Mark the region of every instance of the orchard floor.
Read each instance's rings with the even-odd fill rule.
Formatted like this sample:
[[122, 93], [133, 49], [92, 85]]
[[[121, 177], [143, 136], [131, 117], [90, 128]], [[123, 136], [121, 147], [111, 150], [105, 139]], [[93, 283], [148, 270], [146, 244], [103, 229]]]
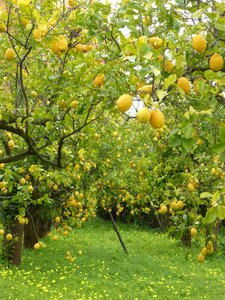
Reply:
[[[75, 229], [66, 237], [61, 235], [57, 241], [53, 241], [49, 236], [44, 241], [46, 248], [30, 251], [24, 251], [22, 265], [18, 268], [7, 268], [0, 262], [0, 299], [25, 300], [33, 299], [44, 300], [56, 300], [60, 299], [67, 300], [112, 299], [137, 300], [160, 299], [167, 300], [192, 299], [225, 300], [225, 253], [219, 253], [207, 258], [202, 264], [197, 262], [199, 247], [195, 246], [190, 250], [181, 247], [173, 240], [160, 233], [153, 232], [134, 225], [124, 224], [119, 224], [120, 231], [129, 252], [129, 256], [124, 253], [110, 222], [97, 219], [86, 224], [80, 229]], [[76, 258], [72, 264], [65, 257], [67, 251], [71, 251]]]

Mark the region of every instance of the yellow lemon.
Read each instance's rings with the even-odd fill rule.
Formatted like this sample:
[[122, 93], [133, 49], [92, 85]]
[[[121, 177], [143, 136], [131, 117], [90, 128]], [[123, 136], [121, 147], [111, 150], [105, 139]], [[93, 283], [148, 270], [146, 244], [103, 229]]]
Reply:
[[180, 209], [184, 209], [183, 208], [185, 205], [186, 204], [182, 201], [180, 199], [177, 203], [177, 209], [182, 210]]
[[11, 151], [14, 147], [14, 142], [11, 138], [8, 142], [8, 146]]
[[77, 44], [76, 46], [75, 44], [74, 50], [77, 52], [86, 52], [87, 50], [86, 45], [81, 44]]
[[24, 225], [26, 222], [25, 218], [24, 217], [20, 217], [19, 216], [18, 221], [20, 225]]
[[8, 233], [6, 236], [6, 240], [9, 241], [13, 239], [13, 237], [11, 233]]
[[128, 111], [131, 107], [133, 102], [133, 99], [131, 95], [125, 94], [121, 96], [120, 96], [116, 103], [116, 105], [119, 110], [119, 111], [124, 112]]
[[79, 103], [79, 101], [75, 100], [73, 100], [70, 104], [70, 108], [76, 108]]
[[147, 16], [142, 19], [142, 23], [147, 26], [150, 26], [152, 23], [152, 21], [150, 17], [148, 16]]
[[206, 50], [207, 44], [206, 40], [205, 39], [202, 35], [198, 34], [194, 36], [192, 40], [192, 44], [194, 49], [198, 52], [204, 52]]
[[157, 110], [153, 110], [151, 112], [151, 116], [150, 121], [149, 121], [151, 126], [156, 129], [159, 128], [160, 128], [164, 125], [165, 121], [164, 115], [161, 111]]
[[162, 214], [163, 214], [167, 213], [168, 209], [166, 205], [162, 204], [164, 205], [161, 205], [160, 209], [157, 211]]
[[151, 111], [146, 107], [139, 109], [136, 118], [137, 116], [137, 120], [142, 123], [148, 123], [151, 117]]
[[35, 40], [36, 41], [40, 41], [42, 36], [42, 32], [41, 32], [40, 28], [37, 28], [33, 30], [33, 33], [32, 33]]
[[51, 238], [55, 241], [58, 240], [58, 236], [56, 235], [55, 235]]
[[40, 24], [39, 23], [38, 28], [41, 32], [41, 36], [45, 36], [47, 33], [48, 29], [46, 25], [44, 24]]
[[2, 22], [0, 22], [0, 33], [5, 32], [6, 28], [6, 25]]
[[60, 35], [60, 36], [53, 41], [52, 40], [51, 47], [51, 51], [55, 54], [59, 56], [63, 54], [68, 48], [68, 43], [66, 39], [63, 35]]
[[198, 262], [204, 262], [205, 259], [204, 254], [203, 256], [201, 252], [198, 256]]
[[172, 201], [170, 204], [170, 208], [174, 210], [177, 210], [178, 209], [177, 202], [176, 201]]
[[29, 187], [28, 185], [27, 191], [30, 193], [32, 193], [34, 189], [32, 185], [30, 185]]
[[105, 75], [102, 73], [101, 73], [97, 75], [93, 81], [94, 86], [99, 87], [103, 84], [105, 79]]
[[201, 250], [201, 254], [205, 257], [208, 253], [208, 251], [207, 247], [205, 247]]
[[193, 192], [194, 190], [195, 192], [196, 188], [194, 184], [192, 183], [194, 182], [190, 182], [190, 184], [189, 182], [187, 186], [189, 190]]
[[75, 0], [68, 0], [68, 5], [71, 7], [75, 7], [76, 3], [77, 4]]
[[151, 37], [147, 40], [150, 42], [154, 49], [157, 49], [163, 46], [163, 40], [161, 38], [157, 37]]
[[15, 51], [11, 48], [8, 48], [5, 53], [5, 56], [7, 60], [13, 60], [14, 59], [16, 55]]
[[166, 61], [164, 65], [164, 69], [167, 73], [171, 73], [173, 70], [175, 66], [172, 60], [167, 60], [169, 61]]
[[56, 184], [53, 185], [53, 190], [56, 191], [58, 190], [58, 185]]
[[60, 223], [61, 220], [59, 216], [56, 216], [55, 218], [55, 222], [58, 223]]
[[41, 244], [38, 242], [39, 243], [35, 243], [33, 247], [35, 248], [33, 249], [37, 249], [36, 250], [41, 248]]
[[143, 98], [147, 95], [152, 92], [152, 85], [145, 85], [141, 87], [137, 90], [141, 93], [138, 95], [142, 98]]
[[196, 228], [193, 227], [193, 229], [192, 227], [190, 232], [192, 237], [195, 237], [197, 235], [197, 231]]
[[6, 182], [2, 181], [0, 183], [0, 189], [2, 189], [6, 187]]
[[17, 5], [21, 6], [25, 6], [30, 4], [31, 1], [29, 0], [18, 0], [17, 3]]
[[210, 69], [214, 71], [218, 71], [222, 70], [224, 64], [224, 60], [222, 56], [219, 54], [218, 53], [214, 53], [210, 59], [209, 63]]
[[177, 81], [177, 85], [186, 93], [184, 94], [189, 94], [190, 92], [191, 87], [190, 86], [189, 80], [185, 77], [180, 77]]

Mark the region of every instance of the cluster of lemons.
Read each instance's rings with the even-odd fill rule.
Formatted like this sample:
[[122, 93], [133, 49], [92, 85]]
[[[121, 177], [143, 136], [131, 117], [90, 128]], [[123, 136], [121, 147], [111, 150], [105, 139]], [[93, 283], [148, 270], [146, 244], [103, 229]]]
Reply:
[[[150, 123], [153, 128], [157, 129], [163, 127], [165, 120], [163, 113], [159, 110], [151, 110], [146, 107], [139, 109], [136, 116], [138, 121], [144, 123]], [[133, 103], [133, 98], [130, 94], [125, 94], [120, 96], [116, 103], [118, 110], [123, 113], [127, 112], [131, 107]], [[222, 70], [224, 65], [224, 60], [222, 56], [218, 53], [213, 53], [210, 58], [209, 63], [209, 68], [213, 71], [217, 72]], [[207, 49], [207, 42], [205, 38], [200, 34], [196, 34], [192, 40], [192, 45], [194, 50], [200, 53], [205, 53]], [[191, 92], [191, 85], [189, 79], [183, 76], [178, 78], [176, 83], [179, 89], [180, 89], [187, 95]], [[147, 40], [152, 44], [154, 49], [157, 49], [163, 47], [163, 40], [158, 37], [152, 37]], [[152, 92], [152, 85], [145, 85], [139, 88], [140, 97], [143, 98], [141, 94], [145, 95]], [[164, 69], [169, 73], [174, 69], [174, 65], [171, 60], [165, 63]]]
[[52, 40], [51, 47], [51, 51], [55, 54], [59, 56], [61, 56], [66, 50], [67, 52], [68, 47], [68, 43], [66, 38], [62, 35], [58, 36], [53, 42]]
[[[209, 61], [209, 68], [213, 71], [217, 72], [222, 70], [224, 65], [224, 60], [222, 56], [218, 53], [213, 53], [210, 58]], [[207, 42], [205, 38], [202, 35], [198, 34], [194, 36], [192, 40], [192, 45], [194, 50], [200, 53], [205, 53], [207, 49]], [[191, 89], [191, 86], [188, 78], [184, 77], [182, 77], [177, 80], [177, 84], [179, 88], [183, 90], [185, 94], [189, 94]]]
[[178, 202], [176, 199], [172, 201], [169, 205], [169, 210], [167, 206], [168, 205], [166, 205], [162, 203], [160, 204], [160, 208], [158, 210], [158, 214], [166, 214], [168, 212], [173, 215], [175, 211], [182, 210], [184, 208], [185, 204], [182, 200], [178, 200]]
[[[212, 254], [214, 252], [214, 248], [213, 243], [210, 239], [206, 244], [201, 250], [201, 251], [198, 256], [198, 262], [204, 262], [205, 258], [208, 254]], [[193, 227], [190, 229], [190, 233], [192, 238], [197, 236], [197, 229]]]
[[[209, 68], [213, 71], [217, 72], [222, 70], [224, 65], [224, 60], [222, 56], [218, 53], [213, 53], [210, 58], [209, 61]], [[192, 40], [193, 49], [198, 52], [201, 53], [205, 53], [207, 49], [207, 42], [205, 38], [202, 35], [198, 34], [194, 36]], [[191, 89], [190, 83], [187, 77], [182, 77], [178, 79], [177, 82], [178, 87], [182, 89], [183, 90], [185, 94], [189, 94]]]
[[[159, 110], [153, 109], [155, 110], [150, 110], [146, 107], [144, 107], [138, 110], [137, 117], [138, 121], [142, 123], [150, 123], [151, 126], [156, 129], [163, 127], [165, 121], [164, 114]], [[116, 103], [118, 110], [123, 113], [128, 111], [131, 107], [133, 103], [133, 98], [131, 95], [127, 94], [122, 94], [124, 95], [120, 96]]]
[[[207, 42], [205, 38], [202, 35], [198, 34], [194, 36], [192, 40], [193, 47], [197, 52], [204, 53], [207, 49]], [[215, 71], [219, 71], [223, 69], [224, 61], [223, 57], [218, 53], [214, 53], [211, 57], [209, 61], [209, 66], [211, 70]]]
[[[13, 235], [11, 233], [7, 233], [5, 237], [5, 238], [7, 241], [11, 241], [13, 239]], [[4, 229], [0, 229], [0, 236], [3, 236], [5, 233]]]
[[212, 241], [208, 241], [208, 242], [205, 247], [204, 246], [198, 256], [198, 262], [202, 262], [206, 259], [205, 258], [208, 254], [212, 254], [214, 251], [213, 243]]

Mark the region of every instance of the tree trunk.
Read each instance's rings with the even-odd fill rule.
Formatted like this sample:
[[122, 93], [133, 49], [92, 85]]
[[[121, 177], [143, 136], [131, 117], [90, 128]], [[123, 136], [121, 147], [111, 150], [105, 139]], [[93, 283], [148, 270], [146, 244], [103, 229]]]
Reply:
[[181, 237], [181, 241], [184, 246], [186, 246], [190, 247], [191, 245], [191, 237], [190, 230], [185, 230], [182, 235]]
[[206, 231], [206, 245], [208, 241], [212, 241], [213, 243], [213, 247], [214, 251], [217, 251], [218, 246], [217, 243], [218, 235], [219, 235], [222, 224], [222, 222], [218, 217], [214, 223], [207, 226]]
[[[10, 263], [14, 265], [21, 265], [22, 247], [23, 235], [24, 225], [20, 225], [16, 220], [15, 223], [10, 226], [6, 226], [5, 231], [5, 233], [3, 239], [2, 248], [2, 252], [3, 258], [7, 260]], [[11, 240], [7, 240], [6, 237], [9, 232], [13, 235], [13, 239]]]
[[218, 243], [217, 244], [218, 235], [219, 235], [222, 224], [222, 222], [218, 217], [215, 223], [215, 225], [213, 229], [213, 236], [214, 234], [213, 238], [214, 236], [213, 241], [213, 245], [214, 251], [217, 251]]
[[26, 217], [28, 218], [28, 224], [25, 226], [24, 231], [24, 244], [25, 248], [33, 248], [34, 244], [38, 242], [38, 240], [46, 235], [48, 231], [50, 231], [51, 224], [51, 220], [45, 219], [44, 220], [42, 216], [41, 218], [41, 207], [39, 206], [35, 206], [28, 209], [27, 208], [27, 213]]

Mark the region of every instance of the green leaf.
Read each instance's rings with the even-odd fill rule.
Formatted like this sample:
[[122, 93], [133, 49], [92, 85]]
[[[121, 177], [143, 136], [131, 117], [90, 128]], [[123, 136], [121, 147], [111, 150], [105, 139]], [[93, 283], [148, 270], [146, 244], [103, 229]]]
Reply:
[[157, 78], [158, 74], [159, 76], [160, 74], [161, 73], [159, 69], [152, 65], [151, 64], [150, 68], [153, 73]]
[[175, 131], [171, 133], [168, 139], [168, 143], [169, 147], [173, 148], [177, 146], [181, 145], [181, 137], [178, 133], [179, 131], [177, 130], [173, 130]]
[[215, 72], [211, 70], [208, 70], [204, 72], [204, 77], [208, 80], [214, 79], [217, 78], [216, 73]]
[[164, 88], [166, 89], [171, 85], [176, 82], [177, 78], [176, 74], [173, 74], [169, 76], [165, 79]]
[[195, 130], [194, 129], [189, 123], [188, 125], [183, 128], [182, 131], [184, 133], [184, 137], [187, 139], [193, 138], [192, 137], [193, 135]]
[[215, 221], [217, 217], [217, 207], [213, 207], [209, 208], [204, 219], [203, 220], [203, 224], [207, 224], [211, 223]]
[[222, 31], [225, 31], [225, 24], [223, 23], [215, 22], [217, 23], [214, 23], [215, 28]]
[[168, 91], [158, 90], [157, 89], [156, 94], [157, 96], [160, 101], [167, 96], [168, 93], [166, 92]]
[[202, 199], [206, 198], [210, 198], [214, 195], [208, 192], [204, 192], [200, 194], [200, 198]]
[[35, 9], [33, 12], [34, 14], [34, 18], [35, 16], [37, 23], [39, 21], [41, 17], [39, 12]]
[[41, 197], [37, 200], [37, 202], [39, 205], [43, 205], [44, 203], [49, 204], [50, 204], [52, 200], [51, 201], [51, 197], [50, 199], [46, 194], [45, 196]]
[[221, 194], [219, 190], [217, 191], [213, 194], [212, 201], [213, 202], [217, 202], [220, 198], [220, 196]]
[[194, 144], [194, 142], [195, 142], [193, 138], [189, 138], [191, 139], [182, 139], [182, 145], [185, 151], [188, 152], [191, 150]]
[[221, 142], [225, 142], [225, 126], [223, 127], [221, 127], [219, 133], [220, 138]]
[[176, 71], [177, 69], [179, 73], [176, 75], [181, 76], [182, 76], [184, 70], [186, 66], [186, 56], [184, 55], [178, 55], [176, 58]]
[[204, 9], [200, 9], [198, 10], [191, 15], [191, 19], [192, 17], [193, 19], [201, 17], [204, 11]]
[[225, 151], [225, 142], [221, 142], [223, 143], [219, 143], [212, 147], [212, 151], [218, 153], [216, 154], [220, 154]]
[[208, 115], [212, 115], [213, 110], [211, 109], [207, 109], [199, 111], [198, 112], [199, 115], [204, 115], [204, 114]]
[[217, 208], [217, 216], [220, 217], [218, 218], [222, 220], [225, 219], [225, 206], [222, 206], [218, 205]]

